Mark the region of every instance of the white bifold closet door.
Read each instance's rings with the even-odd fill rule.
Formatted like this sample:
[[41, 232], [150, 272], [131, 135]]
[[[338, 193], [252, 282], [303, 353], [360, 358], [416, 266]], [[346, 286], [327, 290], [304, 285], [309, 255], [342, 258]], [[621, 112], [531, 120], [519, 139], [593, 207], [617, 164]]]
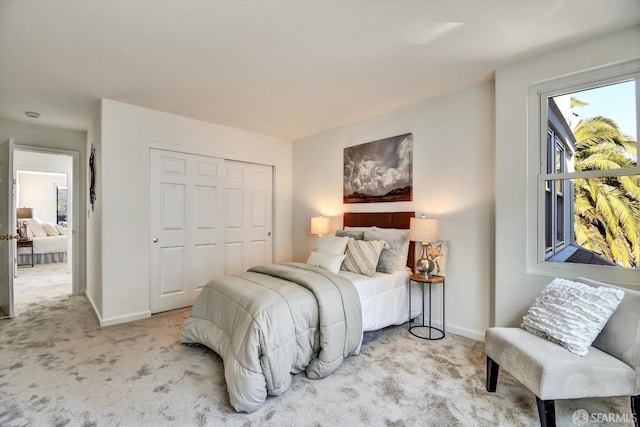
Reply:
[[272, 262], [272, 202], [272, 166], [252, 164], [196, 155], [156, 149], [151, 149], [150, 161], [151, 207], [150, 229], [151, 233], [150, 252], [150, 307], [152, 314], [192, 305], [203, 287], [209, 280], [228, 274], [237, 274], [254, 265]]
[[272, 196], [272, 166], [224, 160], [225, 173], [224, 186], [225, 196], [224, 203], [225, 213], [224, 218], [225, 228], [224, 232], [225, 246], [225, 274], [239, 274], [256, 265], [261, 265], [272, 262], [273, 257], [272, 228], [273, 219]]

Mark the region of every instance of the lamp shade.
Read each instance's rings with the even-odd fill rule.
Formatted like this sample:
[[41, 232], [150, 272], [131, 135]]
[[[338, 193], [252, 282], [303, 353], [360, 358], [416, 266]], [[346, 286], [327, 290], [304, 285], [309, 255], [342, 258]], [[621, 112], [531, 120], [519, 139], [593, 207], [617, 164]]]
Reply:
[[319, 217], [311, 217], [311, 228], [310, 230], [311, 234], [320, 235], [325, 235], [329, 234], [330, 228], [330, 219], [327, 217], [317, 216]]
[[414, 218], [410, 218], [410, 240], [418, 242], [432, 242], [437, 240], [438, 232], [438, 220], [436, 219], [421, 217], [423, 218], [412, 217]]
[[26, 208], [22, 207], [24, 208], [17, 208], [16, 213], [16, 218], [19, 219], [23, 219], [32, 218], [33, 216], [33, 209], [31, 208]]

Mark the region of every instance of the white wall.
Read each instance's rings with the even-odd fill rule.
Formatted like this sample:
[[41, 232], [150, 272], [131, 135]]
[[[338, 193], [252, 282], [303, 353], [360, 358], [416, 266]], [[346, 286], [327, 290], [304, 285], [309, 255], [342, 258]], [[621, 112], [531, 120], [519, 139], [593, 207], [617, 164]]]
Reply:
[[[491, 289], [493, 281], [494, 249], [494, 90], [492, 82], [475, 86], [373, 119], [293, 142], [293, 248], [295, 261], [305, 261], [316, 242], [309, 231], [311, 217], [320, 214], [331, 217], [332, 233], [342, 226], [342, 212], [347, 211], [396, 211], [411, 210], [439, 219], [439, 238], [450, 242], [446, 289], [446, 326], [448, 331], [482, 340], [490, 321]], [[413, 133], [413, 202], [358, 204], [343, 204], [343, 148], [409, 132]], [[439, 296], [434, 295], [434, 317], [437, 313]]]
[[69, 156], [29, 151], [15, 150], [14, 155], [14, 169], [19, 170], [25, 170], [43, 172], [72, 174], [72, 160]]
[[101, 324], [105, 325], [124, 322], [149, 316], [149, 250], [151, 237], [149, 227], [149, 150], [152, 146], [235, 160], [273, 165], [275, 180], [275, 261], [285, 261], [291, 259], [291, 142], [258, 134], [104, 99], [101, 108], [101, 140], [98, 171], [100, 185], [98, 194], [101, 216], [101, 246], [102, 258], [100, 283], [102, 298]]
[[57, 224], [57, 195], [56, 190], [58, 186], [63, 187], [67, 187], [67, 178], [66, 174], [35, 173], [23, 171], [17, 172], [17, 196], [16, 198], [18, 207], [28, 207], [34, 209], [34, 215], [43, 221], [49, 223]]
[[[640, 58], [640, 27], [629, 30], [557, 50], [504, 67], [496, 71], [496, 274], [495, 297], [495, 325], [518, 325], [529, 306], [551, 278], [527, 272], [527, 192], [532, 188], [527, 179], [527, 151], [530, 144], [538, 144], [528, 139], [527, 112], [529, 86], [547, 80], [612, 63]], [[614, 271], [607, 280], [615, 283], [617, 279]]]
[[89, 158], [91, 154], [91, 147], [95, 149], [97, 164], [96, 189], [97, 199], [92, 207], [88, 195], [90, 183], [87, 170], [87, 202], [82, 216], [86, 219], [86, 229], [87, 251], [86, 258], [87, 278], [86, 293], [87, 297], [91, 303], [99, 319], [103, 318], [102, 291], [102, 213], [101, 182], [101, 108], [99, 107], [98, 111], [87, 134], [86, 151], [86, 160], [87, 169], [89, 166]]

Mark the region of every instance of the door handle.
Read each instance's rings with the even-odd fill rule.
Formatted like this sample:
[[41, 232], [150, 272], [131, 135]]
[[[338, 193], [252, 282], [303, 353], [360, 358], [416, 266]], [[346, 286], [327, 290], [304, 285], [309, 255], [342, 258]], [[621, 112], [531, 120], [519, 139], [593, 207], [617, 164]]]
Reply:
[[19, 239], [20, 236], [18, 235], [11, 235], [7, 234], [9, 235], [0, 235], [0, 240], [4, 240]]
[[267, 235], [269, 237], [273, 234], [270, 232], [268, 232]]
[[155, 237], [152, 239], [153, 243], [157, 243], [159, 241], [158, 237]]

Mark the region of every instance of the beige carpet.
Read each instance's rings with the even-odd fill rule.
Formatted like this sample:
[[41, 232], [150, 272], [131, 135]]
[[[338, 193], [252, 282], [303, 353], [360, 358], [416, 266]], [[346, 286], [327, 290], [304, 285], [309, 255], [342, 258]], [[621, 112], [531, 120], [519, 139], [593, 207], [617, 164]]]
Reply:
[[[502, 371], [500, 376], [497, 393], [485, 392], [485, 357], [482, 343], [451, 334], [441, 341], [424, 341], [409, 335], [405, 325], [367, 334], [361, 355], [349, 358], [330, 378], [310, 380], [303, 375], [296, 376], [290, 389], [281, 396], [269, 398], [262, 409], [252, 414], [236, 414], [228, 403], [221, 359], [207, 348], [183, 346], [177, 342], [180, 328], [189, 311], [177, 310], [125, 325], [100, 328], [86, 299], [81, 296], [70, 296], [71, 288], [68, 275], [55, 266], [44, 267], [51, 275], [41, 277], [36, 274], [44, 268], [20, 269], [16, 285], [16, 318], [0, 321], [0, 426], [9, 426], [406, 426], [539, 426], [534, 396]], [[594, 415], [605, 414], [608, 421], [631, 419], [627, 398], [565, 401], [557, 403], [559, 427], [632, 425], [624, 422], [573, 422], [573, 413], [580, 408]]]

